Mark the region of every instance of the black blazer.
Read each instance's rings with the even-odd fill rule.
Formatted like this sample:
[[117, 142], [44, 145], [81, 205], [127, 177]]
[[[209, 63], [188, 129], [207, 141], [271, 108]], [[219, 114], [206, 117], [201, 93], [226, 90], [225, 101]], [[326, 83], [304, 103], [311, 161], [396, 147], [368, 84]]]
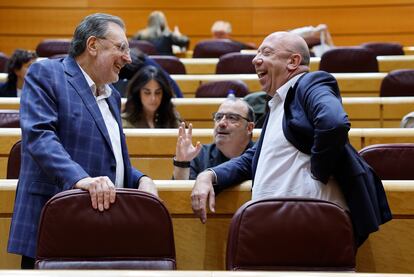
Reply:
[[9, 82], [7, 82], [5, 83], [0, 85], [0, 97], [17, 97], [17, 91], [16, 84], [13, 84]]

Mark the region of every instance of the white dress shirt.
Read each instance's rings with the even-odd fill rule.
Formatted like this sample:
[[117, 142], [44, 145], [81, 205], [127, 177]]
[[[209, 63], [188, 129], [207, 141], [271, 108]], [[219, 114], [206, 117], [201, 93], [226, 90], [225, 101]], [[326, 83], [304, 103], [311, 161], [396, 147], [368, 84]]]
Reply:
[[287, 93], [291, 87], [293, 87], [302, 74], [299, 74], [291, 79], [276, 91], [275, 95], [269, 102], [270, 112], [261, 150], [259, 156], [252, 192], [252, 200], [270, 197], [304, 197], [321, 199], [333, 202], [346, 209], [347, 207], [344, 197], [335, 179], [332, 177], [326, 185], [319, 181], [311, 178], [310, 159], [310, 155], [301, 152], [290, 143], [285, 137], [282, 126], [284, 111], [284, 103]]
[[100, 89], [98, 95], [96, 86], [94, 82], [84, 70], [79, 66], [96, 100], [102, 116], [104, 120], [111, 142], [112, 148], [116, 162], [116, 173], [115, 186], [120, 188], [123, 187], [124, 177], [124, 167], [119, 126], [114, 116], [110, 110], [106, 98], [111, 96], [112, 92], [111, 88], [107, 85]]

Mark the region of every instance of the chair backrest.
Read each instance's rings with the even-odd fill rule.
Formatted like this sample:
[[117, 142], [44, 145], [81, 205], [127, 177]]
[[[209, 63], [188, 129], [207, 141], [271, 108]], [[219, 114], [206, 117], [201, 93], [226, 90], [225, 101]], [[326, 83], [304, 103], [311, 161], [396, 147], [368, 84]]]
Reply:
[[220, 57], [216, 67], [216, 74], [256, 74], [255, 68], [252, 63], [252, 61], [255, 56], [254, 54], [245, 54], [238, 52], [234, 52], [232, 53], [225, 54]]
[[398, 43], [382, 42], [370, 42], [368, 43], [364, 43], [360, 45], [363, 47], [372, 50], [375, 54], [376, 56], [393, 55], [404, 55], [404, 51], [402, 45]]
[[231, 41], [227, 39], [211, 39], [209, 40], [205, 40], [198, 42], [195, 46], [193, 53], [193, 58], [218, 58], [223, 55], [228, 53], [235, 52], [240, 52], [242, 48], [241, 45]]
[[148, 55], [156, 55], [158, 54], [154, 44], [148, 41], [142, 40], [129, 40], [129, 46], [131, 49], [135, 48]]
[[199, 98], [208, 98], [223, 97], [227, 97], [229, 93], [233, 93], [237, 97], [243, 97], [249, 93], [248, 87], [243, 81], [239, 80], [227, 80], [223, 81], [216, 81], [205, 83], [199, 86], [195, 92], [195, 96]]
[[35, 266], [39, 269], [136, 269], [171, 270], [176, 268], [175, 248], [172, 223], [170, 215], [160, 199], [147, 193], [132, 189], [117, 189], [116, 200], [109, 210], [100, 212], [92, 208], [89, 192], [80, 190], [70, 190], [59, 193], [50, 199], [44, 206], [40, 220], [37, 249], [37, 254]]
[[394, 70], [390, 72], [386, 75], [382, 81], [380, 89], [380, 96], [383, 97], [409, 96], [414, 96], [414, 69], [402, 69], [400, 70]]
[[42, 41], [38, 44], [36, 48], [36, 52], [39, 57], [52, 57], [52, 56], [68, 54], [70, 46], [71, 40], [67, 39], [47, 39]]
[[9, 57], [5, 54], [2, 52], [0, 52], [0, 73], [7, 73], [7, 63], [9, 59]]
[[152, 59], [156, 62], [156, 63], [160, 65], [164, 70], [170, 74], [186, 74], [186, 70], [184, 65], [180, 60], [180, 59], [174, 56], [170, 56], [162, 55], [164, 56], [158, 55], [152, 55], [148, 57]]
[[364, 159], [374, 170], [382, 180], [414, 180], [414, 143], [397, 143], [393, 144], [379, 144], [367, 146], [359, 151], [359, 153]]
[[20, 123], [19, 110], [0, 110], [0, 128], [20, 128]]
[[232, 219], [229, 231], [227, 247], [226, 264], [227, 270], [321, 270], [325, 271], [354, 270], [355, 264], [355, 252], [352, 223], [346, 211], [335, 204], [327, 201], [307, 198], [269, 198], [261, 200], [248, 202], [238, 209]]
[[368, 49], [361, 47], [340, 47], [329, 50], [322, 55], [320, 62], [319, 69], [322, 70], [333, 73], [373, 72], [379, 72], [378, 65], [375, 53]]
[[18, 179], [19, 177], [20, 170], [21, 164], [21, 141], [17, 141], [12, 147], [9, 153], [7, 165], [7, 179]]

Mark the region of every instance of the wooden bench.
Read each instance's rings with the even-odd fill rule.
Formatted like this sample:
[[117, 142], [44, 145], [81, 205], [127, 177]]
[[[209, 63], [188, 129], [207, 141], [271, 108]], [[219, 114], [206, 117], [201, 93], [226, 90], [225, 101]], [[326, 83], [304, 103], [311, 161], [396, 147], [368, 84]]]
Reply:
[[[164, 201], [173, 219], [175, 243], [178, 269], [183, 270], [225, 270], [225, 253], [228, 229], [230, 221], [234, 213], [242, 204], [251, 199], [251, 183], [247, 182], [227, 190], [217, 196], [216, 201], [216, 213], [208, 215], [207, 224], [203, 224], [193, 215], [190, 203], [190, 195], [194, 181], [156, 181], [160, 198]], [[414, 228], [414, 181], [383, 181], [394, 219], [381, 227], [380, 231], [372, 234], [366, 242], [359, 249], [357, 255], [357, 271], [364, 272], [386, 272], [401, 273], [414, 272], [414, 236], [412, 235]], [[18, 268], [20, 261], [19, 256], [7, 254], [6, 249], [10, 223], [14, 204], [16, 185], [16, 180], [0, 180], [0, 268]]]
[[[384, 72], [386, 73], [398, 69], [414, 69], [414, 55], [409, 55], [382, 56], [377, 57], [380, 72]], [[187, 74], [215, 74], [216, 70], [216, 66], [219, 60], [218, 58], [182, 58], [181, 61], [184, 65], [186, 69]], [[320, 57], [311, 57], [310, 62], [310, 71], [316, 71], [319, 69]], [[252, 53], [256, 53], [254, 49]]]
[[[130, 157], [132, 164], [146, 174], [155, 179], [171, 179], [173, 170], [172, 159], [175, 153], [175, 149], [178, 131], [177, 129], [125, 129], [126, 138]], [[414, 129], [393, 129], [395, 128], [379, 129], [372, 128], [362, 129], [355, 128], [350, 130], [349, 136], [351, 144], [358, 150], [368, 145], [382, 143], [414, 142]], [[6, 175], [8, 155], [12, 145], [20, 139], [21, 133], [20, 129], [6, 128], [0, 129], [0, 178], [5, 178]], [[213, 129], [193, 129], [193, 142], [199, 141], [204, 144], [212, 143], [213, 139]], [[261, 130], [255, 129], [253, 135], [255, 141], [259, 137]]]
[[[354, 96], [366, 97], [379, 96], [380, 86], [383, 78], [385, 77], [386, 73], [335, 73], [334, 75], [338, 82], [342, 97]], [[200, 75], [194, 75], [189, 74], [185, 75], [170, 75], [176, 81], [186, 98], [193, 97], [195, 96], [195, 92], [200, 85], [207, 82], [226, 80], [241, 80], [245, 82], [251, 92], [257, 91], [261, 91], [261, 86], [256, 74], [222, 74]]]

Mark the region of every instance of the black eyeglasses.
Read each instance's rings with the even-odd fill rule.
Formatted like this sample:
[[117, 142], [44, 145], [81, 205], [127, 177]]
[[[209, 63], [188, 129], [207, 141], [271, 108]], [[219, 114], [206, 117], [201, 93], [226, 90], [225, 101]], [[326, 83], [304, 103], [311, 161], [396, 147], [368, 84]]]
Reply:
[[224, 118], [228, 120], [232, 123], [236, 123], [238, 122], [242, 119], [247, 120], [245, 121], [249, 122], [251, 121], [247, 118], [242, 116], [242, 115], [234, 113], [224, 113], [217, 112], [213, 113], [213, 120], [217, 123], [221, 121]]

